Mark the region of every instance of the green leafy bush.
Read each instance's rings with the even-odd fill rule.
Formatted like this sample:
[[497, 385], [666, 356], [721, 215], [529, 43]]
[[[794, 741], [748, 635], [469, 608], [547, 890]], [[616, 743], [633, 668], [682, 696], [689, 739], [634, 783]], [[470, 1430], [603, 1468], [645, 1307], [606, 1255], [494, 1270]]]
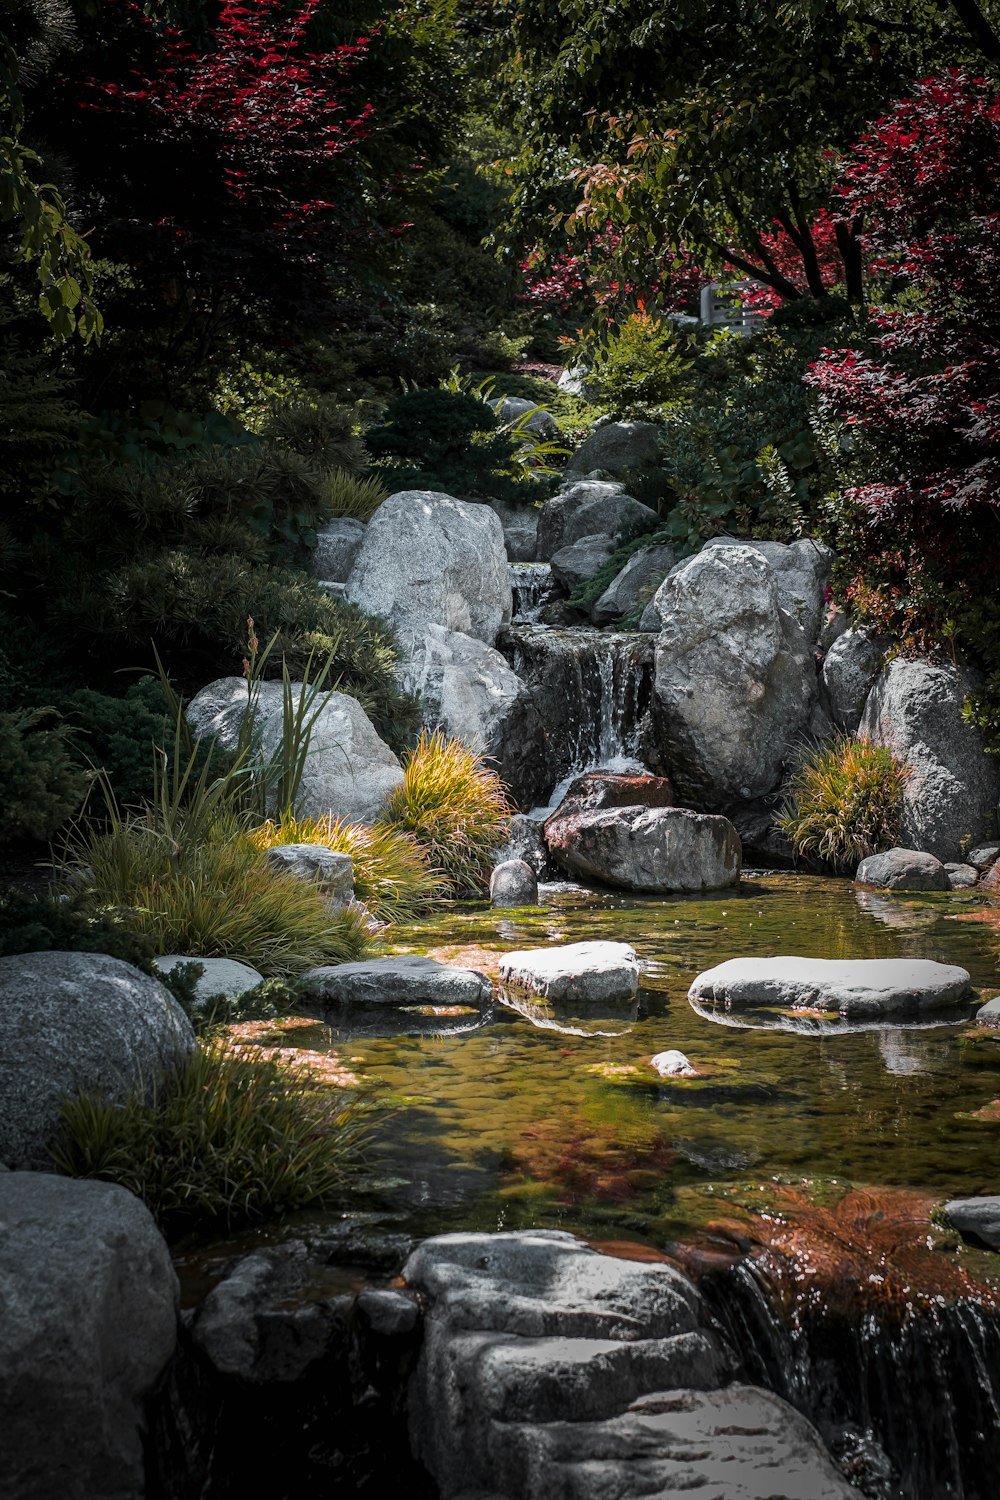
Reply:
[[151, 959], [156, 955], [152, 941], [131, 929], [120, 913], [99, 907], [91, 892], [79, 889], [58, 900], [50, 896], [29, 896], [12, 890], [0, 896], [0, 956], [41, 951], [72, 951], [108, 954], [132, 964], [145, 972], [152, 972]]
[[261, 1048], [218, 1042], [200, 1047], [151, 1100], [138, 1093], [119, 1106], [84, 1093], [64, 1102], [62, 1128], [50, 1151], [55, 1167], [62, 1174], [119, 1183], [143, 1199], [169, 1237], [211, 1223], [227, 1229], [334, 1201], [359, 1165], [370, 1133], [371, 1108], [356, 1095], [327, 1083], [304, 1061], [290, 1061]]
[[790, 841], [798, 855], [816, 858], [840, 871], [851, 872], [864, 857], [896, 845], [902, 794], [910, 772], [888, 749], [863, 739], [840, 738], [814, 746], [805, 756], [790, 780], [786, 802], [777, 825]]
[[670, 322], [644, 310], [636, 310], [609, 329], [596, 334], [586, 342], [580, 352], [589, 369], [588, 380], [598, 391], [602, 405], [614, 416], [632, 416], [649, 412], [681, 395], [691, 360], [691, 340], [678, 332]]
[[507, 839], [511, 811], [500, 777], [486, 765], [483, 757], [460, 741], [424, 731], [414, 749], [404, 758], [404, 779], [388, 797], [379, 821], [413, 836], [424, 847], [432, 865], [443, 872], [454, 891], [479, 894], [488, 884], [494, 853]]
[[89, 780], [75, 760], [70, 743], [70, 729], [52, 708], [0, 711], [0, 804], [3, 808], [3, 820], [0, 826], [0, 845], [23, 839], [45, 841], [81, 806]]

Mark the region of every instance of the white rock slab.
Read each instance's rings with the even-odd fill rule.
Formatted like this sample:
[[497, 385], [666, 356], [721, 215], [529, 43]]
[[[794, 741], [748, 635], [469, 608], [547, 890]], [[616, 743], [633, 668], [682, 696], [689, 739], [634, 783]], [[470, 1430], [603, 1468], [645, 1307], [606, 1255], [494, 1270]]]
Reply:
[[805, 1007], [839, 1012], [843, 1016], [912, 1015], [947, 1007], [968, 997], [971, 975], [960, 967], [919, 959], [833, 960], [790, 956], [734, 958], [700, 974], [690, 987], [688, 999], [696, 1003], [715, 1002], [730, 1007], [752, 1006]]
[[699, 1074], [685, 1054], [678, 1050], [672, 1049], [657, 1053], [650, 1060], [651, 1065], [662, 1077], [695, 1077]]
[[487, 977], [472, 969], [450, 966], [424, 956], [405, 954], [392, 957], [319, 967], [307, 972], [300, 982], [307, 998], [335, 1005], [386, 1006], [426, 1005], [482, 1005], [490, 999], [493, 989]]
[[590, 941], [551, 947], [510, 952], [501, 959], [499, 972], [501, 980], [552, 1001], [592, 1004], [632, 999], [638, 991], [639, 964], [635, 951], [629, 944], [607, 941]]
[[240, 961], [223, 958], [208, 958], [191, 955], [168, 954], [156, 957], [152, 962], [160, 974], [168, 975], [177, 967], [192, 963], [201, 964], [202, 972], [194, 986], [194, 998], [200, 1005], [221, 994], [230, 999], [236, 999], [263, 984], [264, 979], [261, 973], [251, 966]]

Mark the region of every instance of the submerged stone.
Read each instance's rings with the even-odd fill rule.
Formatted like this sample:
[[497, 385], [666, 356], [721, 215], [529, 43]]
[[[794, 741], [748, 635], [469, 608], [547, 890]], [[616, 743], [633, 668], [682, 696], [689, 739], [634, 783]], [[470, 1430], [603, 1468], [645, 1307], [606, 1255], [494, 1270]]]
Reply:
[[635, 951], [629, 944], [607, 941], [592, 941], [508, 953], [500, 961], [500, 979], [552, 1001], [589, 1004], [632, 999], [638, 991], [639, 964]]
[[920, 959], [831, 960], [791, 956], [734, 958], [698, 975], [689, 990], [690, 1001], [722, 1003], [726, 1008], [746, 1006], [806, 1007], [839, 1012], [842, 1016], [917, 1015], [959, 1003], [970, 995], [970, 974], [963, 968]]
[[306, 973], [300, 982], [304, 996], [309, 1000], [335, 1006], [417, 1006], [423, 1004], [452, 1006], [457, 1005], [480, 1006], [491, 998], [492, 986], [487, 977], [476, 970], [450, 966], [424, 956], [406, 954], [397, 956], [318, 967]]
[[683, 1052], [676, 1050], [667, 1050], [656, 1054], [650, 1059], [651, 1066], [662, 1076], [667, 1077], [677, 1076], [688, 1077], [698, 1077], [697, 1071]]

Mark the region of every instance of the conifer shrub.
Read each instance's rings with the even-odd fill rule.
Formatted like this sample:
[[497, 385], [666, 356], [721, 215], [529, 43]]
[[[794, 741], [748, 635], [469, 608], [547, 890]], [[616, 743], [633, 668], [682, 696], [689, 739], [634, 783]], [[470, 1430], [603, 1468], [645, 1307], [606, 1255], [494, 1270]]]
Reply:
[[494, 854], [507, 838], [511, 810], [501, 778], [486, 765], [484, 757], [457, 739], [448, 739], [439, 731], [422, 733], [416, 747], [404, 756], [404, 779], [389, 795], [379, 821], [412, 835], [424, 848], [432, 865], [441, 870], [454, 893], [480, 894], [488, 884]]
[[0, 827], [0, 845], [22, 840], [46, 841], [82, 805], [89, 779], [75, 760], [70, 743], [70, 728], [51, 707], [0, 712], [0, 805], [4, 809]]
[[818, 744], [805, 754], [790, 781], [787, 797], [778, 825], [799, 855], [818, 859], [836, 870], [850, 873], [866, 857], [896, 845], [903, 790], [911, 771], [887, 748], [863, 739], [842, 737]]

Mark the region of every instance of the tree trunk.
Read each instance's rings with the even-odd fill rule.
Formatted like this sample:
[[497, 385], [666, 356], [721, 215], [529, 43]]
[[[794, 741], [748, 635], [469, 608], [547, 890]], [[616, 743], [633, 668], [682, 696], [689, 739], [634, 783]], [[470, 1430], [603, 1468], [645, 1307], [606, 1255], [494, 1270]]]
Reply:
[[835, 233], [838, 249], [845, 268], [845, 280], [848, 300], [851, 304], [862, 305], [864, 301], [863, 262], [858, 236], [861, 226], [861, 219], [856, 219], [849, 225], [839, 220], [835, 222]]

